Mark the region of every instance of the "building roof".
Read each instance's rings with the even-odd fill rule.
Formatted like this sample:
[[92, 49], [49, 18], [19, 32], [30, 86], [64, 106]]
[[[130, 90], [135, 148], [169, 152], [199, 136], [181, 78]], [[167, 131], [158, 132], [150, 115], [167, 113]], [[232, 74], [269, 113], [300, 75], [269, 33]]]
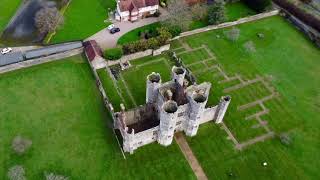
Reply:
[[90, 61], [92, 61], [98, 56], [102, 56], [102, 51], [95, 40], [89, 40], [91, 41], [87, 41], [83, 43], [84, 45], [84, 49], [87, 56]]
[[143, 7], [159, 5], [159, 1], [157, 0], [120, 0], [119, 3], [119, 7], [121, 11], [138, 11], [139, 8], [143, 8]]
[[24, 60], [22, 52], [11, 52], [13, 53], [9, 53], [4, 55], [0, 55], [0, 66], [3, 66], [15, 63], [20, 62]]

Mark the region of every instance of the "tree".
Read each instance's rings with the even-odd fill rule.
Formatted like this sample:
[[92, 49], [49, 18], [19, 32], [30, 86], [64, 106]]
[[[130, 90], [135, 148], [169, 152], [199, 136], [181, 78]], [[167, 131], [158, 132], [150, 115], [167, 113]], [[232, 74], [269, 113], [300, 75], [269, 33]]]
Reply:
[[228, 39], [234, 42], [234, 41], [238, 40], [238, 39], [240, 35], [240, 29], [233, 27], [232, 29], [226, 32], [225, 33]]
[[203, 4], [199, 3], [196, 4], [191, 7], [191, 13], [194, 20], [198, 20], [199, 21], [205, 19], [205, 18], [207, 15], [207, 6]]
[[46, 33], [50, 33], [63, 24], [63, 17], [60, 13], [57, 8], [53, 7], [44, 7], [37, 12], [35, 16], [35, 24], [39, 32], [43, 34]]
[[208, 24], [212, 25], [221, 23], [222, 22], [225, 20], [225, 9], [224, 5], [225, 5], [223, 1], [216, 1], [216, 2], [209, 6], [208, 11]]
[[271, 0], [243, 0], [250, 8], [255, 10], [259, 12], [262, 12], [266, 10], [271, 4]]
[[168, 29], [169, 28], [163, 27], [159, 28], [157, 28], [158, 34], [159, 34], [157, 38], [157, 41], [158, 39], [160, 45], [162, 45], [166, 44], [168, 40], [172, 38], [172, 36]]
[[168, 6], [167, 11], [168, 9], [168, 14], [167, 16], [163, 16], [161, 20], [162, 24], [170, 28], [173, 27], [178, 27], [182, 30], [185, 31], [189, 29], [190, 25], [192, 22], [192, 15], [190, 12], [190, 8], [185, 1], [186, 0], [171, 0]]

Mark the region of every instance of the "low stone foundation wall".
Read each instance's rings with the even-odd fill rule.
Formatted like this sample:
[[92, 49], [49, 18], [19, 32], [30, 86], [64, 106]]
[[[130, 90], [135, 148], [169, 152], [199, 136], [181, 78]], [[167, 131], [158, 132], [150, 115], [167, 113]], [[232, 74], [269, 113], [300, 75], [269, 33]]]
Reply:
[[123, 57], [118, 60], [114, 61], [107, 61], [107, 66], [111, 66], [119, 63], [133, 60], [138, 59], [144, 57], [153, 55], [154, 56], [162, 54], [162, 52], [166, 51], [170, 49], [170, 44], [169, 44], [162, 46], [156, 50], [150, 49], [148, 49], [148, 50], [135, 53], [123, 56]]
[[36, 65], [45, 63], [53, 61], [63, 60], [65, 58], [80, 54], [83, 52], [83, 48], [80, 48], [76, 49], [61, 53], [48, 56], [34, 59], [24, 61], [17, 63], [4, 66], [0, 67], [0, 74], [24, 68], [30, 67]]

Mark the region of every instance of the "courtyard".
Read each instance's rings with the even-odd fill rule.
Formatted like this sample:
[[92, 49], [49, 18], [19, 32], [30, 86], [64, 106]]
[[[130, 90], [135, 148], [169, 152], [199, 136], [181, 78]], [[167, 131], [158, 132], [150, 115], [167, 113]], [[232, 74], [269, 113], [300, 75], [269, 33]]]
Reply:
[[[319, 126], [317, 113], [319, 109], [319, 91], [317, 87], [319, 68], [318, 61], [320, 54], [317, 48], [297, 30], [280, 16], [275, 16], [266, 19], [240, 25], [236, 27], [240, 30], [240, 36], [234, 43], [225, 36], [232, 28], [221, 29], [183, 38], [172, 42], [172, 48], [182, 60], [184, 65], [189, 68], [196, 78], [198, 83], [208, 81], [213, 84], [208, 103], [210, 105], [216, 104], [221, 96], [228, 94], [232, 96], [232, 101], [224, 122], [221, 126], [209, 124], [200, 127], [198, 135], [192, 138], [187, 138], [189, 144], [209, 179], [219, 178], [223, 179], [233, 176], [240, 179], [281, 179], [285, 178], [294, 179], [311, 179], [316, 177], [318, 162], [311, 159], [317, 158], [315, 145], [319, 137], [313, 133], [313, 128]], [[145, 76], [152, 72], [159, 72], [162, 76], [164, 82], [168, 79], [167, 74], [171, 67], [168, 59], [164, 62], [166, 56], [159, 57], [149, 57], [131, 62], [133, 66], [129, 70], [121, 71], [118, 79], [112, 79], [112, 75], [104, 69], [99, 72], [100, 77], [105, 79], [103, 83], [107, 93], [113, 93], [111, 99], [118, 93], [120, 98], [115, 101], [111, 100], [117, 111], [119, 102], [125, 104], [128, 110], [145, 102]], [[280, 139], [281, 134], [286, 134], [291, 140], [289, 145], [283, 143]], [[249, 49], [244, 45], [250, 41], [254, 48]], [[268, 167], [262, 166], [262, 162], [268, 162]], [[297, 152], [310, 152], [303, 155]], [[258, 35], [263, 33], [263, 39]], [[306, 160], [310, 164], [305, 164]], [[110, 82], [113, 86], [108, 85]]]

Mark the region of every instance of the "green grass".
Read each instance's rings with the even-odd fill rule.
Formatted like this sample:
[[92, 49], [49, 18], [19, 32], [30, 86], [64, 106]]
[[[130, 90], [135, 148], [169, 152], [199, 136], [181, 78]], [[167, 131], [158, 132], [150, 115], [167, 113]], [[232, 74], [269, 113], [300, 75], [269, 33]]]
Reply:
[[[99, 70], [98, 73], [109, 98], [110, 98], [113, 105], [116, 111], [120, 111], [120, 103], [123, 103], [127, 109], [135, 108], [134, 103], [135, 101], [137, 105], [141, 105], [145, 104], [146, 94], [146, 77], [153, 72], [161, 73], [160, 74], [163, 82], [170, 80], [170, 75], [172, 63], [168, 60], [166, 56], [160, 56], [154, 57], [151, 56], [139, 59], [130, 62], [133, 67], [124, 71], [121, 71], [121, 77], [123, 78], [124, 82], [120, 79], [120, 78], [115, 81], [116, 86], [118, 87], [119, 91], [123, 97], [124, 101], [122, 101], [117, 92], [111, 78], [109, 74], [107, 74], [105, 70]], [[132, 94], [133, 100], [132, 100], [129, 95], [128, 91]], [[128, 90], [125, 87], [124, 81], [127, 84]]]
[[12, 17], [15, 13], [19, 6], [21, 2], [21, 0], [1, 0], [0, 3], [1, 3], [0, 12], [0, 35], [5, 28]]
[[87, 38], [101, 30], [107, 26], [104, 20], [108, 19], [108, 9], [109, 7], [112, 11], [115, 7], [115, 0], [94, 0], [90, 1], [84, 0], [73, 0], [70, 4], [64, 15], [64, 24], [56, 33], [51, 40], [51, 43], [58, 43], [68, 41], [78, 40], [82, 40]]
[[[320, 133], [316, 130], [320, 127], [319, 118], [320, 90], [319, 86], [320, 78], [320, 60], [320, 50], [300, 32], [279, 16], [275, 16], [266, 19], [237, 26], [240, 30], [240, 37], [236, 42], [232, 42], [225, 37], [224, 32], [228, 29], [221, 29], [187, 37], [182, 40], [194, 49], [205, 43], [216, 56], [218, 63], [228, 76], [239, 74], [246, 80], [252, 79], [259, 75], [269, 75], [273, 78], [269, 84], [275, 87], [280, 96], [264, 103], [271, 113], [260, 117], [268, 122], [268, 126], [276, 133], [288, 132], [293, 142], [288, 146], [282, 145], [278, 138], [255, 144], [240, 152], [235, 150], [231, 141], [227, 139], [226, 133], [217, 126], [208, 124], [200, 127], [198, 136], [187, 139], [209, 178], [228, 179], [230, 172], [238, 179], [319, 179], [318, 169], [320, 157], [318, 153]], [[232, 100], [225, 119], [226, 124], [240, 141], [240, 143], [264, 133], [260, 128], [255, 129], [251, 128], [254, 124], [250, 121], [245, 121], [244, 117], [262, 110], [257, 106], [244, 111], [238, 111], [236, 107], [267, 95], [268, 91], [262, 84], [256, 83], [241, 89], [231, 92]], [[208, 72], [196, 77], [199, 82], [210, 81], [213, 85], [209, 99], [209, 104], [216, 104], [223, 93], [224, 88], [232, 86], [236, 82], [230, 82], [226, 84], [219, 84], [218, 81], [224, 78], [212, 76], [217, 72]], [[248, 41], [255, 43], [256, 52], [248, 53], [242, 45]], [[260, 166], [263, 161], [269, 162], [267, 167]], [[258, 38], [257, 33], [263, 33], [265, 38]], [[188, 57], [196, 55], [189, 53]], [[216, 35], [221, 35], [218, 39]]]
[[240, 1], [239, 2], [231, 3], [227, 3], [225, 7], [226, 9], [226, 13], [227, 21], [234, 21], [239, 19], [240, 18], [241, 18], [257, 14], [258, 13], [248, 7], [247, 5]]
[[118, 45], [122, 45], [129, 42], [133, 42], [141, 39], [140, 34], [140, 32], [143, 32], [147, 30], [154, 30], [159, 27], [160, 27], [160, 23], [154, 23], [152, 24], [151, 24], [141, 27], [135, 29], [131, 31], [130, 31], [119, 38], [117, 43]]
[[[22, 165], [25, 169], [27, 179], [44, 179], [44, 171], [53, 172], [67, 176], [71, 179], [161, 179], [174, 179], [178, 177], [185, 179], [196, 179], [193, 173], [175, 142], [171, 147], [164, 147], [155, 143], [138, 149], [133, 155], [127, 154], [127, 160], [123, 159], [114, 135], [109, 127], [111, 122], [110, 117], [106, 111], [89, 66], [81, 56], [75, 56], [64, 60], [48, 63], [0, 75], [0, 87], [2, 92], [0, 96], [0, 114], [1, 120], [0, 137], [0, 179], [6, 179], [8, 168], [17, 165]], [[32, 146], [24, 155], [16, 155], [11, 148], [12, 139], [18, 135], [32, 139]]]

